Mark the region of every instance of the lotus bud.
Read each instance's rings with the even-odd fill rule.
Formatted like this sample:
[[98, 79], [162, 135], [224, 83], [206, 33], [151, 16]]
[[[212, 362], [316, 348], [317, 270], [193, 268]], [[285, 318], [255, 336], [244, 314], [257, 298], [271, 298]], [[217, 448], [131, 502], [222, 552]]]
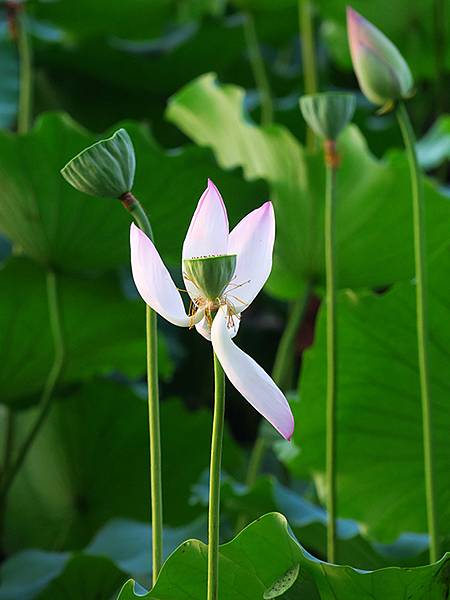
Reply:
[[318, 94], [306, 95], [300, 98], [300, 108], [303, 116], [309, 126], [319, 138], [325, 141], [335, 141], [342, 130], [351, 120], [355, 109], [355, 98], [353, 94], [343, 93], [328, 92]]
[[85, 149], [64, 166], [60, 174], [75, 188], [81, 192], [94, 196], [120, 198], [132, 190], [135, 172], [135, 157], [133, 145], [127, 132], [123, 129], [119, 129], [110, 138], [100, 141]]
[[199, 291], [206, 299], [214, 302], [221, 297], [235, 274], [237, 257], [236, 255], [223, 255], [221, 256], [215, 256], [187, 259], [183, 260], [184, 277], [196, 286]]
[[408, 65], [394, 44], [377, 28], [353, 9], [348, 6], [347, 13], [348, 37], [353, 66], [360, 86], [363, 93], [372, 103], [384, 107], [383, 112], [390, 109], [396, 100], [410, 97], [413, 89], [413, 78]]

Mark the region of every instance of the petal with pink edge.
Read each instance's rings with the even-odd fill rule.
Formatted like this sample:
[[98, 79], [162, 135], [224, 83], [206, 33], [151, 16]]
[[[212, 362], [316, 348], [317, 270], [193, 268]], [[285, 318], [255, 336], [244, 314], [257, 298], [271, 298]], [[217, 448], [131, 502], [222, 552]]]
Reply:
[[133, 278], [136, 286], [141, 296], [147, 304], [168, 321], [179, 326], [186, 327], [190, 326], [190, 320], [186, 313], [180, 294], [153, 243], [139, 228], [132, 224], [130, 230], [131, 262]]
[[270, 201], [250, 213], [240, 221], [229, 235], [228, 254], [237, 254], [237, 263], [235, 275], [227, 290], [227, 296], [238, 312], [244, 310], [254, 299], [260, 291], [267, 280], [272, 268], [272, 258], [275, 235], [275, 219], [273, 207]]
[[229, 227], [226, 209], [220, 193], [212, 181], [208, 180], [208, 184], [206, 189], [200, 199], [192, 219], [184, 242], [182, 254], [183, 259], [206, 256], [227, 254]]
[[227, 326], [226, 315], [221, 308], [214, 319], [211, 331], [211, 339], [214, 350], [229, 380], [249, 403], [273, 425], [285, 439], [290, 440], [294, 429], [294, 419], [288, 403], [284, 395], [269, 376], [254, 360], [235, 345], [230, 336]]

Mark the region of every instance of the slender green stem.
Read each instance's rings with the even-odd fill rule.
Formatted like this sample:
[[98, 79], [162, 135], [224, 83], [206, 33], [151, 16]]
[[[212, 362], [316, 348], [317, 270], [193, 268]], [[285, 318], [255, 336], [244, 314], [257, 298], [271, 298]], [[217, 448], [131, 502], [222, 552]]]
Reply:
[[430, 561], [435, 562], [439, 557], [439, 550], [437, 504], [434, 463], [432, 405], [429, 378], [427, 304], [425, 207], [423, 197], [421, 175], [415, 148], [415, 138], [412, 126], [404, 103], [400, 101], [396, 112], [408, 157], [411, 180], [413, 212], [413, 222], [416, 292], [416, 313], [419, 369], [423, 424], [424, 462], [428, 527], [430, 539]]
[[337, 397], [337, 349], [336, 294], [335, 205], [335, 183], [336, 167], [332, 164], [327, 163], [326, 170], [326, 188], [324, 229], [326, 274], [326, 317], [327, 365], [326, 423], [326, 459], [327, 507], [328, 520], [327, 531], [327, 558], [329, 562], [336, 562], [336, 446], [336, 419]]
[[[155, 584], [163, 562], [163, 513], [162, 490], [161, 453], [159, 402], [158, 369], [157, 315], [147, 304], [146, 309], [146, 337], [147, 359], [148, 405], [150, 457], [151, 516], [152, 522], [152, 579]], [[132, 193], [128, 192], [120, 198], [123, 205], [130, 213], [138, 226], [153, 241], [153, 232], [148, 218], [141, 204]]]
[[[312, 0], [298, 0], [299, 25], [302, 56], [302, 62], [304, 78], [304, 90], [306, 94], [315, 94], [318, 90], [318, 86], [317, 67], [312, 15], [313, 15], [313, 4]], [[315, 150], [315, 136], [313, 130], [307, 126], [307, 136], [306, 140], [308, 150]]]
[[152, 553], [153, 583], [155, 583], [162, 565], [163, 557], [163, 527], [162, 494], [161, 457], [159, 403], [158, 376], [157, 331], [157, 315], [148, 305], [146, 307], [147, 366], [148, 386], [148, 409], [149, 423], [151, 480], [152, 518]]
[[208, 537], [208, 583], [207, 600], [217, 600], [219, 588], [219, 535], [220, 513], [220, 479], [225, 408], [225, 380], [224, 373], [217, 356], [213, 352], [214, 362], [214, 378], [215, 382], [214, 403], [214, 411], [211, 446], [210, 469], [209, 500]]
[[261, 104], [261, 125], [267, 125], [273, 122], [273, 110], [272, 95], [269, 80], [260, 47], [257, 35], [254, 19], [250, 13], [245, 14], [244, 28], [246, 43], [249, 55], [250, 62], [253, 74], [259, 93]]
[[32, 55], [29, 35], [27, 29], [26, 16], [24, 8], [20, 7], [21, 13], [18, 19], [18, 46], [20, 66], [20, 87], [17, 128], [18, 133], [23, 134], [29, 130], [31, 121], [32, 101], [32, 91], [33, 87], [32, 80]]
[[3, 479], [0, 496], [5, 496], [10, 488], [47, 416], [52, 403], [55, 388], [61, 373], [64, 362], [64, 344], [59, 304], [56, 275], [52, 270], [48, 270], [46, 276], [50, 326], [53, 338], [54, 350], [54, 355], [53, 362], [44, 386], [39, 405], [39, 411], [36, 419], [21, 447], [18, 451], [15, 459], [11, 467]]

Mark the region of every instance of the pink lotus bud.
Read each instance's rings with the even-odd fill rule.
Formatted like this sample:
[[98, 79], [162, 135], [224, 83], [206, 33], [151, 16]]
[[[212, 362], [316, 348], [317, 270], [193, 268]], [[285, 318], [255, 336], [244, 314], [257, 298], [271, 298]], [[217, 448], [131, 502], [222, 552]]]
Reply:
[[396, 100], [411, 96], [413, 81], [412, 75], [408, 65], [394, 44], [378, 29], [371, 23], [350, 7], [347, 7], [348, 36], [353, 66], [362, 91], [371, 102], [381, 106], [390, 105]]

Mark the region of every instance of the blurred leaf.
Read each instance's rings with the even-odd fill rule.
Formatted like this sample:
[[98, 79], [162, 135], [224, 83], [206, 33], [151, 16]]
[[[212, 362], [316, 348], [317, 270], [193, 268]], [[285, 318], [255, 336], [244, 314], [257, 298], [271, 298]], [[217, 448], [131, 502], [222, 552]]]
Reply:
[[[289, 533], [286, 519], [280, 514], [272, 513], [263, 516], [238, 535], [234, 540], [220, 547], [219, 583], [221, 600], [234, 600], [239, 597], [243, 600], [261, 598], [266, 590], [286, 572], [300, 564], [300, 573], [295, 588], [295, 595], [289, 594], [282, 598], [297, 598], [329, 600], [339, 599], [352, 600], [380, 600], [404, 598], [408, 595], [408, 600], [441, 600], [448, 589], [448, 579], [450, 556], [446, 555], [437, 563], [421, 567], [403, 569], [399, 568], [389, 568], [376, 571], [360, 571], [347, 566], [334, 565], [320, 561], [304, 550]], [[133, 593], [133, 581], [126, 582], [117, 600], [131, 600], [140, 597], [150, 600], [184, 600], [206, 597], [206, 573], [207, 547], [195, 539], [184, 543], [166, 562], [152, 591], [142, 597]]]
[[[244, 111], [244, 90], [235, 86], [218, 84], [211, 73], [199, 78], [184, 88], [171, 99], [167, 116], [200, 145], [213, 147], [218, 163], [225, 168], [241, 166], [247, 179], [263, 178], [271, 184], [271, 198], [276, 206], [277, 230], [273, 274], [269, 282], [269, 290], [282, 297], [292, 297], [300, 292], [301, 280], [309, 279], [319, 284], [324, 282], [323, 219], [325, 175], [322, 154], [307, 155], [297, 140], [284, 128], [276, 125], [261, 128], [250, 122]], [[379, 287], [413, 276], [412, 214], [408, 165], [404, 153], [392, 152], [381, 162], [369, 153], [365, 140], [355, 127], [349, 127], [342, 136], [338, 145], [343, 160], [337, 178], [338, 197], [337, 224], [338, 282], [341, 288]], [[430, 182], [426, 180], [425, 191], [427, 210], [428, 243], [430, 255], [441, 249], [448, 239], [450, 224], [450, 204]]]
[[55, 579], [50, 584], [42, 593], [37, 596], [37, 600], [95, 600], [111, 598], [118, 588], [123, 580], [123, 574], [110, 560], [99, 557], [89, 557], [81, 555], [75, 555], [67, 564], [61, 574]]
[[16, 120], [19, 95], [19, 67], [17, 51], [15, 43], [11, 38], [4, 8], [0, 7], [0, 128], [8, 128], [12, 126]]
[[[273, 476], [258, 476], [254, 485], [250, 487], [240, 484], [228, 477], [223, 478], [221, 489], [222, 514], [234, 524], [245, 514], [248, 523], [255, 520], [262, 514], [273, 511], [283, 512], [297, 538], [302, 540], [303, 546], [318, 556], [326, 556], [326, 536], [327, 514], [323, 509], [305, 498], [299, 493], [282, 485]], [[339, 519], [337, 525], [337, 551], [340, 564], [348, 564], [361, 569], [375, 569], [393, 565], [412, 566], [423, 564], [427, 557], [428, 544], [427, 535], [403, 535], [392, 544], [384, 545], [373, 543], [363, 536], [356, 521]], [[193, 500], [208, 506], [208, 479], [204, 478], [194, 489]]]
[[[149, 582], [151, 573], [151, 526], [144, 523], [121, 519], [116, 519], [106, 524], [97, 534], [93, 540], [84, 551], [87, 555], [108, 557], [123, 571], [142, 581]], [[191, 537], [206, 539], [207, 524], [206, 516], [202, 515], [190, 524], [176, 528], [164, 527], [164, 560], [168, 557], [182, 542]]]
[[[337, 487], [339, 514], [361, 522], [370, 536], [388, 543], [404, 531], [427, 532], [420, 392], [418, 371], [414, 284], [402, 282], [381, 296], [342, 294], [338, 306], [338, 338], [339, 342]], [[448, 369], [450, 330], [450, 289], [449, 284], [450, 254], [448, 247], [440, 258], [433, 261], [429, 281], [429, 297], [428, 301], [431, 395], [433, 406], [433, 430], [439, 523], [438, 528], [441, 535], [449, 535], [450, 511], [449, 495], [450, 483], [450, 450], [448, 442], [449, 419], [448, 400], [450, 392]], [[325, 311], [321, 310], [315, 344], [306, 354], [300, 384], [301, 402], [293, 405], [297, 424], [294, 440], [301, 450], [289, 465], [297, 474], [316, 474], [322, 498], [325, 458], [325, 402], [326, 374]]]
[[120, 0], [97, 0], [93, 3], [89, 0], [78, 0], [75, 11], [71, 0], [60, 0], [56, 2], [49, 2], [45, 0], [30, 0], [28, 3], [33, 10], [33, 15], [38, 19], [60, 28], [75, 37], [114, 36], [131, 39], [149, 39], [159, 36], [172, 20], [186, 21], [190, 19], [200, 18], [204, 14], [216, 12], [219, 5], [218, 0], [202, 0], [198, 2], [183, 0], [174, 3], [170, 0], [153, 0], [149, 3], [145, 0], [128, 0], [124, 3]]
[[70, 556], [68, 553], [54, 553], [35, 550], [26, 550], [15, 555], [6, 560], [0, 568], [1, 585], [0, 586], [0, 600], [31, 600], [40, 592], [56, 577], [61, 573]]
[[[125, 386], [105, 381], [97, 381], [83, 387], [78, 393], [55, 403], [12, 489], [7, 516], [7, 542], [11, 550], [38, 545], [42, 548], [82, 548], [98, 529], [114, 516], [145, 521], [149, 514], [147, 403]], [[172, 525], [185, 524], [204, 512], [203, 508], [189, 505], [190, 487], [208, 466], [211, 423], [211, 415], [206, 411], [188, 412], [178, 400], [161, 404], [161, 417], [163, 474], [164, 522]], [[224, 449], [224, 467], [230, 469], [240, 463], [240, 453], [227, 434]], [[29, 411], [18, 419], [18, 435], [23, 435], [35, 415], [34, 411]]]
[[[31, 600], [35, 598], [56, 600], [74, 598], [72, 600], [109, 598], [123, 580], [125, 573], [146, 582], [150, 581], [151, 553], [151, 529], [150, 525], [134, 521], [117, 519], [107, 523], [97, 534], [91, 543], [80, 553], [62, 553], [33, 550], [25, 550], [6, 559], [0, 568], [0, 600]], [[202, 539], [206, 537], [206, 517], [201, 517], [195, 521], [180, 528], [164, 528], [164, 558], [168, 556], [188, 537], [196, 536]]]
[[[137, 377], [145, 373], [145, 310], [143, 302], [126, 300], [121, 291], [117, 277], [111, 276], [89, 279], [57, 274], [57, 289], [59, 297], [65, 352], [64, 366], [60, 379], [61, 385], [71, 383], [91, 377], [96, 374], [119, 371], [131, 377]], [[50, 332], [45, 271], [28, 260], [15, 258], [8, 261], [0, 273], [0, 283], [2, 291], [0, 298], [0, 376], [1, 402], [19, 406], [26, 399], [40, 392], [48, 375], [54, 355], [53, 339]], [[170, 366], [167, 354], [160, 352], [162, 373], [166, 373]]]
[[[59, 171], [78, 152], [96, 141], [93, 135], [81, 129], [68, 116], [59, 114], [46, 114], [38, 120], [34, 128], [28, 135], [19, 137], [8, 133], [0, 133], [0, 192], [2, 199], [0, 206], [0, 231], [8, 237], [26, 254], [38, 262], [55, 266], [64, 271], [90, 271], [103, 270], [129, 261], [129, 216], [116, 200], [92, 198], [78, 192], [65, 182]], [[166, 258], [178, 264], [183, 239], [196, 204], [206, 184], [206, 177], [214, 178], [225, 196], [238, 197], [240, 202], [230, 206], [231, 218], [241, 217], [257, 204], [256, 197], [261, 195], [262, 186], [247, 186], [237, 175], [221, 173], [207, 151], [192, 147], [175, 153], [166, 153], [152, 140], [146, 129], [134, 123], [124, 123], [125, 127], [132, 139], [137, 158], [137, 168], [134, 191], [148, 210], [159, 249]]]
[[418, 155], [419, 162], [424, 169], [433, 169], [439, 166], [446, 161], [450, 160], [450, 115], [444, 115], [439, 117], [429, 130], [418, 142], [416, 147]]

